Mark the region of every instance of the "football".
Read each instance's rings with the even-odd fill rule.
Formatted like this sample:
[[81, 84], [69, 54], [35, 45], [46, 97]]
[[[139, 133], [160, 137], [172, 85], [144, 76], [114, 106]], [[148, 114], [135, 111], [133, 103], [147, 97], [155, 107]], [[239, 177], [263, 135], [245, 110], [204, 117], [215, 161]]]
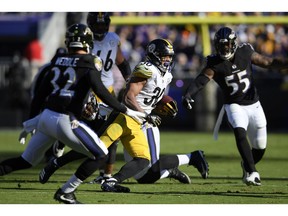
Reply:
[[162, 109], [165, 104], [170, 102], [174, 100], [173, 98], [167, 95], [164, 95], [160, 101], [156, 104], [156, 108], [157, 107], [161, 108], [162, 106]]
[[171, 97], [167, 95], [164, 95], [162, 99], [157, 103], [155, 108], [154, 108], [153, 112], [158, 115], [165, 116], [175, 117], [175, 116], [177, 113], [178, 112], [177, 105], [176, 101]]

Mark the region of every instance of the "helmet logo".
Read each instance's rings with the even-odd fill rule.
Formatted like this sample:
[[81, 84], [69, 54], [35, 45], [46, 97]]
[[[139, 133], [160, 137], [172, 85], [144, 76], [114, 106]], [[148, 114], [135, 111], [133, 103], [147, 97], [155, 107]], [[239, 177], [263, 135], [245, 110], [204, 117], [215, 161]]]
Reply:
[[149, 44], [148, 51], [149, 52], [154, 53], [155, 49], [156, 49], [156, 45], [155, 44], [151, 44], [150, 46]]
[[235, 32], [233, 30], [229, 36], [228, 35], [229, 39], [234, 39], [235, 37]]
[[97, 22], [105, 22], [104, 16], [105, 15], [100, 12], [98, 16], [97, 17]]

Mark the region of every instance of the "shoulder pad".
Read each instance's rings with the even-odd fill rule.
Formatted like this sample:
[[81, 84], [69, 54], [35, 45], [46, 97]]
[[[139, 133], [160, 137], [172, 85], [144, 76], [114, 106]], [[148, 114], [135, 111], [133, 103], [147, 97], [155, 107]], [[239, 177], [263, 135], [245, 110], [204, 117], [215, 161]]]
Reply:
[[214, 65], [222, 61], [220, 57], [216, 55], [209, 55], [208, 57], [207, 55], [206, 61], [206, 65], [209, 66]]
[[108, 39], [106, 40], [110, 42], [108, 43], [116, 43], [118, 47], [119, 45], [120, 47], [121, 42], [120, 41], [120, 37], [114, 32], [108, 32], [106, 36], [104, 37]]
[[243, 43], [239, 45], [239, 48], [243, 48], [248, 49], [255, 51], [254, 50], [253, 46], [249, 43]]
[[144, 63], [142, 62], [138, 64], [134, 69], [132, 74], [134, 77], [147, 78], [147, 79], [151, 77], [152, 76], [152, 72], [151, 67], [148, 66]]

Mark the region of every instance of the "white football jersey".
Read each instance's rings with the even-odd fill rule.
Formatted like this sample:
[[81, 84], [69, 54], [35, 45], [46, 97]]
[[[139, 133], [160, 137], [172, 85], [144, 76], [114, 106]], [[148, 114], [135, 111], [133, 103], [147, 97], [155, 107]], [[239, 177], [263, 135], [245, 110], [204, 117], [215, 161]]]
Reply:
[[173, 76], [170, 72], [166, 72], [163, 76], [160, 70], [155, 66], [149, 62], [140, 62], [135, 68], [132, 73], [133, 78], [134, 77], [138, 77], [147, 78], [147, 82], [143, 88], [140, 92], [136, 97], [136, 99], [141, 108], [148, 114], [150, 114], [153, 109], [154, 109], [156, 105], [162, 98], [168, 85], [169, 85], [172, 80]]
[[114, 83], [113, 73], [111, 69], [112, 69], [113, 65], [115, 64], [118, 47], [120, 44], [120, 39], [118, 35], [116, 33], [112, 32], [108, 32], [102, 41], [100, 41], [94, 40], [94, 47], [92, 51], [93, 54], [99, 56], [103, 61], [103, 68], [101, 73], [101, 77], [102, 81], [106, 87], [107, 88], [113, 85]]

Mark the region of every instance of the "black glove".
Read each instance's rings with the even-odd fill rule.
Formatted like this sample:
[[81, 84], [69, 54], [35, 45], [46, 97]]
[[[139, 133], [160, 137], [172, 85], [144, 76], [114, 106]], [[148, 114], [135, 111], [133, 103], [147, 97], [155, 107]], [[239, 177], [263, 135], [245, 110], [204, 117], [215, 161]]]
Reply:
[[154, 127], [156, 127], [160, 125], [161, 123], [161, 119], [158, 115], [154, 115], [150, 114], [146, 117], [147, 121], [147, 122], [151, 123]]
[[182, 99], [182, 103], [184, 107], [190, 110], [192, 109], [192, 105], [194, 102], [194, 101], [190, 96], [186, 95], [187, 96], [183, 96]]
[[163, 110], [164, 110], [166, 114], [167, 112], [167, 116], [169, 116], [173, 118], [177, 115], [178, 111], [177, 103], [174, 99], [173, 101], [171, 101], [167, 103], [163, 106]]

